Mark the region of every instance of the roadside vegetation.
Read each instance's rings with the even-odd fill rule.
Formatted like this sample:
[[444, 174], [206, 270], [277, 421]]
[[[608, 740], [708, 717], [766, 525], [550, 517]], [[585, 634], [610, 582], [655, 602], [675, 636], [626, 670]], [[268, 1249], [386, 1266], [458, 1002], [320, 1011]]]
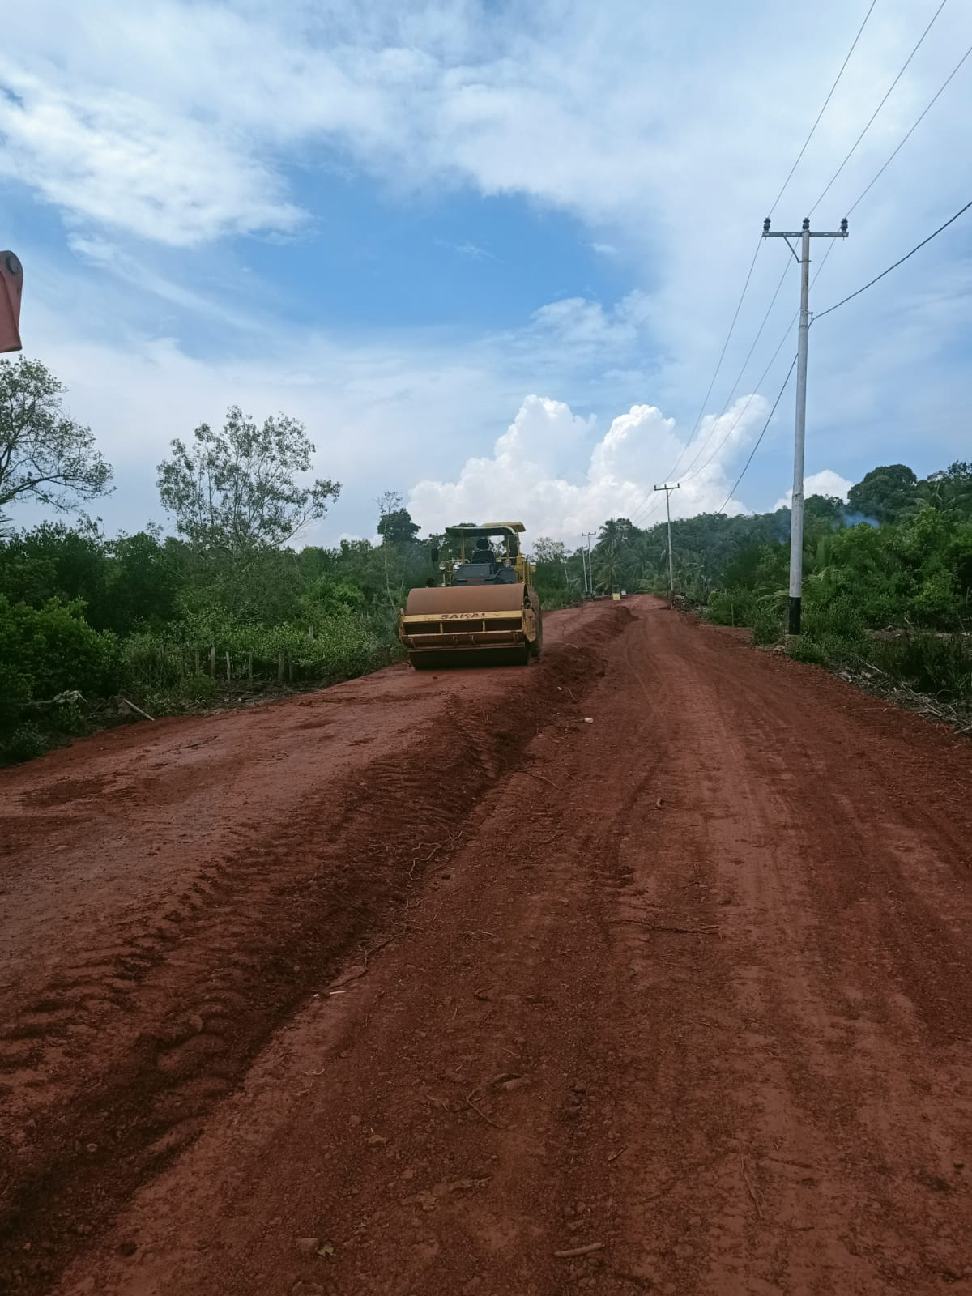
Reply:
[[[201, 424], [187, 441], [176, 438], [157, 470], [158, 494], [169, 524], [111, 537], [79, 510], [111, 489], [111, 470], [98, 451], [93, 434], [64, 412], [61, 385], [42, 363], [0, 360], [0, 760], [25, 759], [70, 736], [141, 711], [155, 716], [349, 678], [396, 659], [395, 620], [409, 588], [438, 578], [436, 561], [448, 556], [441, 535], [421, 538], [399, 495], [388, 491], [376, 504], [375, 538], [345, 540], [333, 548], [301, 544], [301, 535], [340, 497], [340, 483], [310, 476], [314, 447], [300, 422], [283, 415], [258, 423], [233, 406], [220, 429]], [[877, 468], [852, 489], [848, 502], [813, 496], [807, 504], [804, 634], [786, 646], [793, 656], [839, 669], [867, 682], [908, 688], [959, 710], [972, 707], [972, 464], [958, 463], [921, 481], [904, 464]], [[789, 514], [783, 510], [754, 516], [704, 515], [674, 523], [675, 579], [678, 595], [715, 623], [749, 628], [757, 644], [784, 644]], [[538, 588], [547, 610], [579, 601], [590, 577], [597, 592], [667, 589], [666, 528], [640, 529], [623, 517], [605, 521], [589, 554], [545, 537], [532, 538]], [[28, 500], [63, 518], [17, 530], [3, 514], [4, 506]]]
[[70, 736], [141, 710], [155, 716], [291, 688], [328, 683], [376, 668], [396, 657], [395, 622], [407, 589], [432, 577], [432, 536], [422, 542], [399, 496], [389, 492], [376, 505], [376, 540], [345, 540], [333, 549], [298, 543], [307, 524], [321, 519], [340, 492], [340, 483], [309, 477], [314, 447], [300, 423], [283, 415], [258, 424], [233, 407], [221, 428], [197, 427], [188, 442], [176, 438], [156, 472], [160, 498], [171, 526], [111, 537], [77, 511], [81, 504], [110, 491], [111, 470], [98, 453], [90, 430], [73, 422], [63, 411], [60, 383], [37, 361], [0, 361], [0, 506], [30, 499], [71, 517], [16, 531], [0, 514], [0, 759], [25, 759]]
[[[921, 480], [901, 463], [875, 468], [850, 490], [848, 501], [818, 496], [808, 499], [806, 509], [802, 635], [792, 640], [785, 635], [789, 554], [789, 510], [739, 517], [704, 515], [672, 523], [676, 594], [713, 623], [749, 628], [757, 645], [782, 645], [795, 658], [828, 666], [870, 687], [898, 695], [932, 713], [967, 724], [972, 710], [972, 463], [958, 462]], [[664, 525], [641, 532], [621, 518], [608, 526], [624, 533], [625, 543], [613, 552], [608, 528], [603, 529], [593, 569], [618, 583], [667, 592], [666, 538]]]

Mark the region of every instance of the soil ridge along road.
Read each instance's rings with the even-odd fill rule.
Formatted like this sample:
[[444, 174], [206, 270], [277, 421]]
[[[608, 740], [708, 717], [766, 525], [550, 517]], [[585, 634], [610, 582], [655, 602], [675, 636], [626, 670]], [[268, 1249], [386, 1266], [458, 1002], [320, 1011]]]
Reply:
[[968, 743], [843, 684], [643, 598], [549, 616], [547, 653], [538, 668], [417, 674], [402, 667], [249, 712], [163, 722], [100, 736], [0, 776], [0, 927], [5, 961], [0, 979], [0, 1286], [20, 1294], [437, 1294], [926, 1292], [971, 1289], [970, 1131], [972, 750]]

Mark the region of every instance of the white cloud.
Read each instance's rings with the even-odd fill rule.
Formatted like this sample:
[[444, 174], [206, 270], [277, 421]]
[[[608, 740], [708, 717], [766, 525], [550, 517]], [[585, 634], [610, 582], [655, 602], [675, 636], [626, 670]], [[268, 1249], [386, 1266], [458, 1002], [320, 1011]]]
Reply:
[[[641, 526], [659, 521], [658, 495], [652, 489], [687, 446], [676, 430], [675, 422], [653, 405], [638, 405], [614, 418], [606, 432], [598, 438], [595, 419], [576, 415], [566, 403], [532, 394], [526, 397], [511, 425], [497, 438], [492, 455], [468, 457], [454, 481], [422, 480], [410, 492], [407, 507], [425, 530], [437, 531], [458, 521], [513, 517], [524, 522], [533, 539], [542, 534], [575, 542], [587, 530], [596, 529], [608, 517], [627, 516]], [[700, 444], [719, 449], [704, 471], [687, 478], [671, 497], [674, 517], [719, 509], [729, 490], [725, 467], [739, 437], [745, 437], [766, 414], [766, 404], [757, 396], [743, 413], [742, 403], [720, 418], [709, 418], [700, 429]], [[571, 475], [563, 466], [578, 459], [577, 449], [584, 451], [580, 469]], [[733, 501], [725, 511], [739, 514], [745, 506]], [[735, 419], [739, 430], [726, 437]]]
[[[0, 83], [8, 86], [0, 127], [8, 136], [6, 168], [68, 213], [182, 246], [234, 230], [293, 229], [301, 214], [285, 192], [281, 173], [293, 160], [314, 167], [335, 151], [391, 184], [472, 184], [485, 194], [522, 193], [619, 228], [600, 248], [665, 239], [672, 269], [697, 281], [708, 271], [715, 230], [723, 262], [744, 251], [832, 72], [835, 43], [819, 40], [819, 29], [850, 34], [845, 7], [833, 0], [792, 18], [787, 40], [754, 41], [755, 16], [745, 6], [713, 7], [706, 15], [707, 44], [696, 41], [698, 15], [672, 6], [616, 0], [597, 15], [587, 7], [544, 3], [500, 13], [477, 3], [275, 5], [263, 0], [219, 6], [164, 0], [123, 7], [110, 0], [67, 6], [57, 0], [36, 0], [5, 15], [6, 48], [18, 50], [17, 67], [0, 68]], [[801, 208], [855, 135], [913, 39], [913, 5], [877, 13], [793, 183], [791, 195]], [[876, 122], [833, 198], [840, 205], [886, 154], [939, 76], [942, 52], [961, 31], [960, 18], [946, 14]], [[935, 118], [943, 149], [961, 137], [961, 110]], [[698, 219], [718, 193], [718, 222]], [[912, 150], [908, 163], [937, 176], [936, 169]]]
[[445, 247], [459, 256], [472, 261], [497, 261], [497, 257], [486, 249], [470, 241], [459, 243], [454, 243], [441, 240], [437, 240], [438, 246]]
[[237, 151], [199, 123], [166, 114], [158, 106], [131, 95], [102, 89], [89, 93], [59, 89], [8, 68], [0, 70], [0, 134], [5, 142], [0, 154], [0, 175], [30, 183], [49, 201], [76, 218], [175, 246], [186, 246], [227, 233], [265, 229], [292, 230], [301, 222], [301, 212], [281, 196], [281, 183], [269, 168]]
[[[674, 468], [681, 485], [670, 501], [676, 518], [723, 506], [741, 454], [765, 419], [769, 403], [759, 394], [741, 396], [725, 413], [705, 415], [694, 439], [656, 404], [638, 401], [607, 422], [563, 400], [522, 394], [541, 367], [555, 391], [592, 390], [592, 380], [578, 383], [577, 372], [602, 371], [608, 362], [626, 361], [642, 347], [638, 298], [611, 310], [579, 299], [527, 321], [523, 329], [458, 344], [435, 333], [375, 339], [335, 338], [288, 329], [263, 332], [245, 314], [233, 357], [193, 357], [172, 337], [140, 338], [127, 331], [114, 338], [93, 327], [75, 276], [55, 275], [40, 261], [37, 266], [41, 281], [26, 308], [29, 332], [47, 338], [43, 358], [67, 385], [67, 409], [95, 430], [104, 453], [116, 468], [117, 493], [98, 507], [110, 530], [136, 528], [159, 515], [154, 471], [174, 436], [186, 436], [199, 422], [219, 423], [231, 402], [261, 418], [280, 409], [302, 419], [318, 448], [316, 472], [343, 482], [346, 490], [325, 523], [305, 538], [317, 542], [370, 533], [377, 495], [389, 487], [405, 492], [418, 524], [433, 531], [458, 520], [519, 513], [533, 537], [546, 533], [571, 538], [619, 514], [646, 525], [664, 516], [664, 499], [651, 488]], [[77, 244], [83, 255], [104, 267], [118, 260], [113, 244], [92, 240]], [[630, 390], [650, 390], [651, 378], [632, 370]], [[604, 407], [621, 384], [617, 377], [605, 381], [600, 404]], [[119, 265], [126, 276], [144, 274], [122, 255]], [[114, 305], [102, 294], [102, 310], [110, 318]], [[518, 411], [503, 431], [502, 416]], [[745, 511], [735, 499], [726, 511]], [[416, 486], [417, 466], [428, 465]]]
[[[183, 277], [161, 272], [110, 240], [71, 234], [68, 239], [69, 246], [77, 255], [103, 275], [110, 275], [121, 283], [143, 294], [151, 294], [183, 310], [244, 332], [267, 331], [268, 321], [258, 319], [251, 309], [242, 311], [186, 286]], [[103, 286], [99, 292], [99, 300], [104, 300]]]
[[[34, 265], [33, 292], [24, 307], [27, 333], [46, 338], [41, 357], [66, 386], [65, 407], [70, 415], [93, 428], [102, 452], [115, 469], [116, 493], [92, 506], [110, 531], [139, 529], [149, 520], [163, 521], [155, 484], [155, 469], [175, 436], [186, 438], [198, 423], [220, 424], [228, 406], [235, 403], [259, 419], [282, 410], [302, 420], [316, 448], [315, 472], [344, 483], [342, 495], [323, 525], [304, 536], [308, 542], [336, 542], [343, 534], [370, 535], [376, 519], [375, 499], [388, 488], [405, 490], [416, 474], [416, 462], [445, 465], [468, 444], [487, 444], [503, 416], [520, 399], [521, 381], [503, 372], [489, 348], [444, 346], [435, 337], [335, 338], [288, 328], [260, 333], [246, 317], [232, 356], [193, 355], [174, 337], [142, 336], [130, 328], [110, 337], [90, 315], [90, 298], [79, 288], [77, 275], [58, 276], [41, 260]], [[25, 506], [11, 510], [18, 526], [39, 520], [37, 511]], [[106, 290], [99, 295], [100, 313], [111, 317], [116, 301]], [[458, 442], [456, 410], [466, 409]], [[110, 249], [94, 247], [89, 252], [109, 257]]]
[[[616, 0], [599, 7], [555, 3], [495, 7], [469, 0], [352, 5], [345, 0], [226, 0], [222, 3], [33, 0], [4, 12], [4, 47], [17, 62], [0, 60], [0, 174], [63, 212], [75, 250], [140, 294], [102, 296], [102, 315], [118, 304], [119, 337], [84, 354], [59, 327], [35, 329], [32, 347], [65, 373], [88, 417], [126, 457], [153, 456], [163, 427], [175, 434], [238, 398], [258, 412], [283, 405], [340, 430], [341, 475], [368, 483], [385, 472], [403, 486], [421, 471], [445, 489], [459, 486], [467, 445], [485, 449], [527, 391], [551, 392], [575, 410], [627, 410], [600, 441], [599, 462], [613, 483], [604, 507], [637, 510], [651, 477], [669, 471], [677, 453], [626, 464], [648, 440], [677, 442], [699, 407], [765, 213], [858, 22], [837, 0], [795, 10], [773, 25], [751, 0], [705, 8]], [[474, 301], [460, 342], [387, 332], [364, 344], [266, 322], [273, 353], [254, 358], [245, 316], [200, 290], [173, 255], [170, 281], [160, 270], [162, 250], [196, 247], [238, 233], [326, 236], [327, 175], [335, 167], [376, 178], [394, 198], [423, 189], [440, 201], [452, 187], [526, 196], [581, 218], [580, 240], [602, 257], [602, 272], [630, 275], [631, 292], [613, 307], [571, 276], [560, 297], [503, 337], [478, 333]], [[968, 235], [958, 224], [889, 279], [812, 330], [810, 440], [816, 459], [854, 474], [884, 457], [934, 456], [924, 470], [961, 454], [965, 412], [970, 400]], [[960, 205], [965, 124], [972, 106], [967, 66], [852, 218], [850, 239], [835, 250], [812, 304], [822, 308], [887, 265]], [[796, 224], [883, 94], [924, 22], [912, 0], [880, 4], [774, 220]], [[836, 221], [895, 145], [967, 43], [961, 6], [948, 6], [819, 214]], [[730, 413], [704, 419], [702, 468], [671, 498], [674, 510], [718, 506], [728, 489], [724, 469], [766, 406], [754, 402], [734, 432]], [[719, 412], [788, 253], [778, 244], [764, 246], [709, 408]], [[579, 446], [595, 451], [595, 434], [572, 425], [575, 460], [538, 463], [535, 499], [561, 500], [587, 518], [595, 498]], [[206, 342], [210, 362], [189, 360], [174, 314], [152, 315], [148, 294], [212, 322], [245, 324]], [[749, 391], [796, 305], [794, 283], [786, 284], [741, 389]], [[764, 500], [777, 494], [789, 471], [769, 437], [745, 483]], [[85, 338], [100, 324], [79, 309], [72, 325]], [[126, 236], [161, 245], [157, 263], [144, 246], [125, 250]], [[774, 393], [789, 360], [785, 350], [765, 389]], [[459, 242], [453, 255], [477, 259], [480, 244]], [[256, 272], [251, 300], [271, 298]], [[39, 290], [36, 258], [31, 266], [31, 302]], [[136, 501], [144, 517], [154, 491]]]
[[646, 295], [636, 290], [628, 294], [611, 309], [607, 309], [599, 302], [580, 297], [565, 298], [544, 305], [533, 313], [534, 332], [559, 347], [566, 346], [576, 351], [613, 351], [616, 355], [636, 343], [649, 313]]
[[[848, 491], [854, 483], [850, 481], [831, 469], [826, 469], [804, 476], [804, 498], [814, 495], [834, 497], [846, 503]], [[773, 510], [791, 507], [792, 487], [773, 504]]]

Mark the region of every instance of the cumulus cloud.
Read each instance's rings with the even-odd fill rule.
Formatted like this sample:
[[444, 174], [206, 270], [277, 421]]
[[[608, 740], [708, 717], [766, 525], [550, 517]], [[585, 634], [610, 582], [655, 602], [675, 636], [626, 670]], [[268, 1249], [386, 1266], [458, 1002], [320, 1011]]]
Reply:
[[[674, 462], [684, 461], [687, 445], [675, 422], [654, 405], [640, 404], [615, 417], [601, 436], [595, 418], [577, 415], [566, 403], [534, 394], [525, 397], [511, 425], [497, 438], [491, 455], [468, 457], [454, 481], [422, 480], [409, 493], [408, 507], [422, 528], [435, 532], [455, 522], [515, 518], [524, 522], [534, 538], [541, 534], [572, 541], [610, 517], [625, 516], [641, 526], [658, 521], [658, 496], [653, 489]], [[702, 422], [695, 446], [716, 450], [710, 463], [687, 478], [672, 496], [672, 515], [686, 516], [721, 508], [729, 489], [725, 468], [738, 444], [766, 414], [767, 405], [760, 397], [746, 398], [720, 417], [711, 416]], [[745, 506], [732, 501], [725, 511], [741, 513]], [[564, 467], [578, 462], [574, 473]]]
[[[825, 469], [805, 476], [804, 487], [804, 497], [808, 498], [813, 495], [835, 497], [846, 503], [848, 493], [853, 483], [831, 469]], [[773, 504], [773, 509], [789, 508], [792, 500], [792, 487]]]

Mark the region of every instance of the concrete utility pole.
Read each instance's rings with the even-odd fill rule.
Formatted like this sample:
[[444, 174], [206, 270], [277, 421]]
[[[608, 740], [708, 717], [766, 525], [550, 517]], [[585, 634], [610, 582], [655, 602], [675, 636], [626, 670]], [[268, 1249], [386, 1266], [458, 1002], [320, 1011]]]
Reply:
[[[809, 217], [805, 218], [800, 232], [771, 232], [768, 216], [763, 224], [763, 236], [784, 238], [801, 267], [801, 292], [797, 373], [793, 486], [791, 504], [791, 534], [788, 629], [793, 636], [800, 633], [801, 615], [804, 518], [804, 477], [807, 367], [808, 363], [810, 238], [847, 238], [847, 219], [842, 219], [840, 231], [811, 231]], [[801, 240], [801, 254], [798, 258], [790, 238]]]
[[587, 543], [587, 568], [589, 587], [589, 594], [592, 598], [594, 594], [594, 587], [592, 566], [591, 543], [591, 538], [597, 534], [596, 532], [585, 532]]
[[670, 509], [670, 494], [672, 490], [680, 488], [680, 483], [673, 484], [653, 485], [653, 491], [664, 491], [666, 495], [667, 534], [670, 604], [673, 598], [674, 589], [673, 568], [672, 535]]

